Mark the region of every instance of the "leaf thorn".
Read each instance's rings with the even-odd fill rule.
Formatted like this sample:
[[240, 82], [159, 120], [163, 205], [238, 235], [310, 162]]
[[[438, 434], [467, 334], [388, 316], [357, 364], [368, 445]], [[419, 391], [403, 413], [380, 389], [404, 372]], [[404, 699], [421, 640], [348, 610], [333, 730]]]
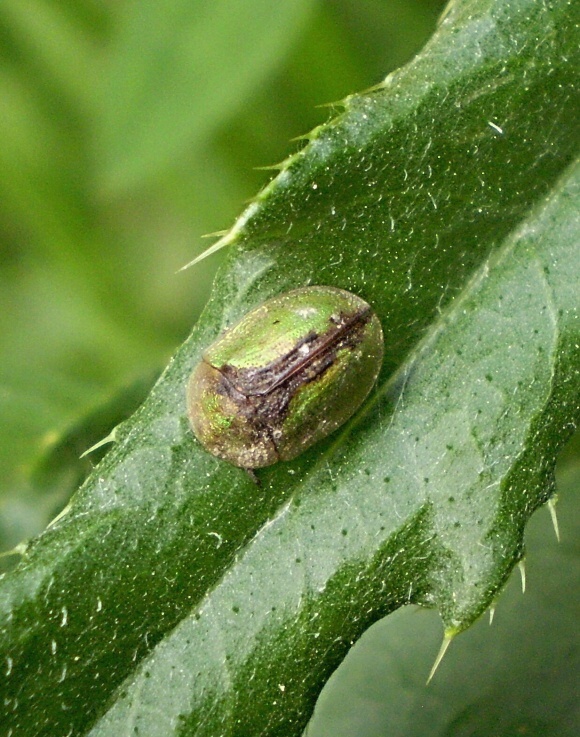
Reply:
[[216, 231], [202, 234], [200, 237], [205, 239], [206, 238], [213, 238], [217, 237], [220, 238], [224, 236], [230, 231], [226, 230], [222, 230], [224, 229]]
[[526, 575], [525, 564], [523, 560], [523, 559], [518, 562], [518, 569], [519, 567], [521, 577], [522, 593], [525, 593], [526, 589]]
[[445, 655], [449, 646], [455, 635], [455, 631], [447, 630], [444, 635], [444, 637], [438, 653], [431, 669], [428, 677], [426, 683], [427, 686], [432, 679], [439, 666]]
[[13, 547], [12, 549], [0, 552], [0, 558], [7, 557], [13, 555], [19, 555], [23, 556], [26, 552], [28, 546], [26, 542], [22, 542]]
[[94, 451], [106, 444], [112, 442], [116, 442], [116, 438], [117, 426], [108, 435], [86, 450], [81, 454], [80, 458], [83, 458]]
[[559, 543], [560, 541], [560, 536], [559, 527], [556, 509], [557, 496], [553, 496], [548, 500], [547, 504], [548, 508], [551, 518], [556, 538]]
[[239, 236], [248, 220], [255, 214], [261, 204], [256, 200], [252, 200], [246, 209], [236, 221], [231, 229], [226, 232], [213, 244], [191, 261], [179, 269], [177, 273], [184, 271], [211, 255], [225, 247], [232, 244]]
[[47, 525], [47, 529], [51, 527], [55, 524], [71, 510], [72, 504], [69, 502]]
[[282, 171], [285, 167], [285, 161], [283, 161], [278, 163], [270, 165], [257, 166], [253, 167], [254, 170], [259, 171], [273, 171], [277, 172]]

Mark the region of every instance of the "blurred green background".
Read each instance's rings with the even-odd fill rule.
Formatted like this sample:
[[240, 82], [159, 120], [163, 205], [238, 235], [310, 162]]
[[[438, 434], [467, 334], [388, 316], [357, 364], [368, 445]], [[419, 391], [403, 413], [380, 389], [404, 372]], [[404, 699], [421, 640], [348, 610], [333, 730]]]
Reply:
[[247, 202], [272, 175], [256, 167], [274, 164], [303, 144], [291, 140], [336, 114], [332, 107], [317, 107], [373, 85], [419, 50], [431, 33], [444, 3], [434, 0], [218, 0], [3, 0], [0, 11], [0, 510], [7, 545], [41, 529], [59, 503], [14, 503], [25, 496], [31, 470], [39, 457], [75, 421], [109, 400], [123, 386], [162, 367], [190, 330], [206, 300], [221, 254], [184, 273], [175, 272], [211, 243], [200, 236], [230, 226]]

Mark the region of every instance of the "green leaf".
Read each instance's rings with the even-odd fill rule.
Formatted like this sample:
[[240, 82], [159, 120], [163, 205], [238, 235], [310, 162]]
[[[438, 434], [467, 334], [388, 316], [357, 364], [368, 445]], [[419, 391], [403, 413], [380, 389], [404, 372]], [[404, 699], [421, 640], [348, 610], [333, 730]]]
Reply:
[[580, 496], [576, 493], [580, 483], [580, 442], [576, 442], [577, 450], [575, 463], [558, 464], [557, 481], [562, 496], [557, 505], [562, 542], [557, 542], [547, 509], [536, 512], [526, 530], [526, 558], [527, 586], [523, 595], [520, 573], [515, 571], [500, 599], [491, 625], [488, 617], [483, 617], [451, 646], [434, 680], [426, 687], [425, 677], [441, 638], [441, 626], [435, 613], [403, 608], [370, 629], [352, 650], [324, 689], [306, 734], [310, 737], [490, 737], [512, 737], [519, 734], [528, 737], [576, 737], [578, 730], [577, 678], [580, 662], [577, 633], [577, 601], [573, 594], [578, 590], [580, 568], [578, 537], [580, 522]]
[[[299, 735], [310, 715], [318, 692], [351, 646], [373, 622], [405, 603], [437, 607], [450, 635], [469, 626], [496, 597], [523, 551], [523, 530], [532, 512], [553, 494], [552, 473], [557, 450], [580, 420], [580, 353], [578, 229], [577, 102], [574, 80], [579, 43], [571, 3], [472, 1], [454, 4], [423, 53], [374, 91], [347, 100], [344, 115], [318, 131], [249, 208], [224, 242], [233, 244], [204, 315], [143, 406], [121, 429], [119, 440], [78, 493], [66, 515], [30, 545], [20, 566], [5, 576], [0, 592], [4, 721], [15, 733], [116, 735], [130, 731], [148, 735]], [[386, 333], [386, 361], [378, 386], [366, 407], [344, 429], [295, 460], [260, 471], [260, 488], [242, 472], [206, 454], [193, 439], [185, 415], [184, 385], [203, 348], [228, 324], [270, 295], [306, 283], [335, 284], [358, 293], [376, 308]]]
[[252, 90], [257, 89], [280, 62], [302, 28], [313, 5], [312, 0], [288, 0], [273, 7], [269, 0], [196, 0], [131, 3], [114, 41], [113, 60], [103, 82], [103, 125], [98, 132], [97, 157], [99, 185], [108, 191], [124, 191], [149, 179], [179, 159], [184, 150], [204, 143], [218, 122], [234, 111]]

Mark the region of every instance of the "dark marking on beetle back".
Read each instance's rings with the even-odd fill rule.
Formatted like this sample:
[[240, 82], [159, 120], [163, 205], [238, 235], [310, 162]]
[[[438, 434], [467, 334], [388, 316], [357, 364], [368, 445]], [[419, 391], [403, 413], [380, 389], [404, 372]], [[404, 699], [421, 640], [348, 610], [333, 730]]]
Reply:
[[329, 328], [322, 336], [312, 331], [298, 341], [291, 351], [262, 367], [240, 369], [228, 364], [215, 368], [222, 376], [216, 388], [217, 392], [229, 397], [235, 404], [240, 415], [246, 418], [256, 436], [268, 436], [275, 448], [277, 448], [274, 430], [282, 425], [291, 400], [302, 386], [321, 377], [335, 361], [338, 351], [345, 348], [354, 347], [361, 341], [365, 326], [372, 317], [371, 308], [367, 307], [354, 314], [341, 314], [337, 317], [330, 317]]
[[[331, 327], [322, 336], [312, 331], [298, 341], [292, 350], [263, 367], [239, 369], [228, 364], [217, 368], [223, 376], [227, 377], [238, 391], [246, 396], [260, 396], [274, 391], [297, 374], [303, 373], [305, 377], [304, 384], [321, 374], [307, 378], [309, 366], [315, 366], [319, 358], [327, 353], [332, 363], [339, 349], [357, 344], [360, 340], [360, 334], [372, 316], [371, 309], [367, 307], [352, 315], [340, 314], [337, 321], [330, 317]], [[323, 361], [322, 373], [328, 367], [327, 362]], [[304, 346], [311, 346], [310, 350], [304, 351]]]

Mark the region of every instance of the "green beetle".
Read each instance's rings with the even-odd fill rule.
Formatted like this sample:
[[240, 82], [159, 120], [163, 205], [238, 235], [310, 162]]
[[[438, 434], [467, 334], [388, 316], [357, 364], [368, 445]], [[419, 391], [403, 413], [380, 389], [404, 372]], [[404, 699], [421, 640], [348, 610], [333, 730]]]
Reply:
[[200, 442], [209, 452], [239, 467], [250, 469], [271, 465], [281, 460], [290, 460], [335, 430], [354, 414], [372, 388], [381, 366], [383, 354], [383, 334], [379, 320], [366, 302], [346, 290], [325, 286], [311, 286], [290, 291], [267, 301], [247, 314], [235, 325], [222, 333], [206, 351], [190, 378], [187, 391], [188, 414], [193, 431]]

